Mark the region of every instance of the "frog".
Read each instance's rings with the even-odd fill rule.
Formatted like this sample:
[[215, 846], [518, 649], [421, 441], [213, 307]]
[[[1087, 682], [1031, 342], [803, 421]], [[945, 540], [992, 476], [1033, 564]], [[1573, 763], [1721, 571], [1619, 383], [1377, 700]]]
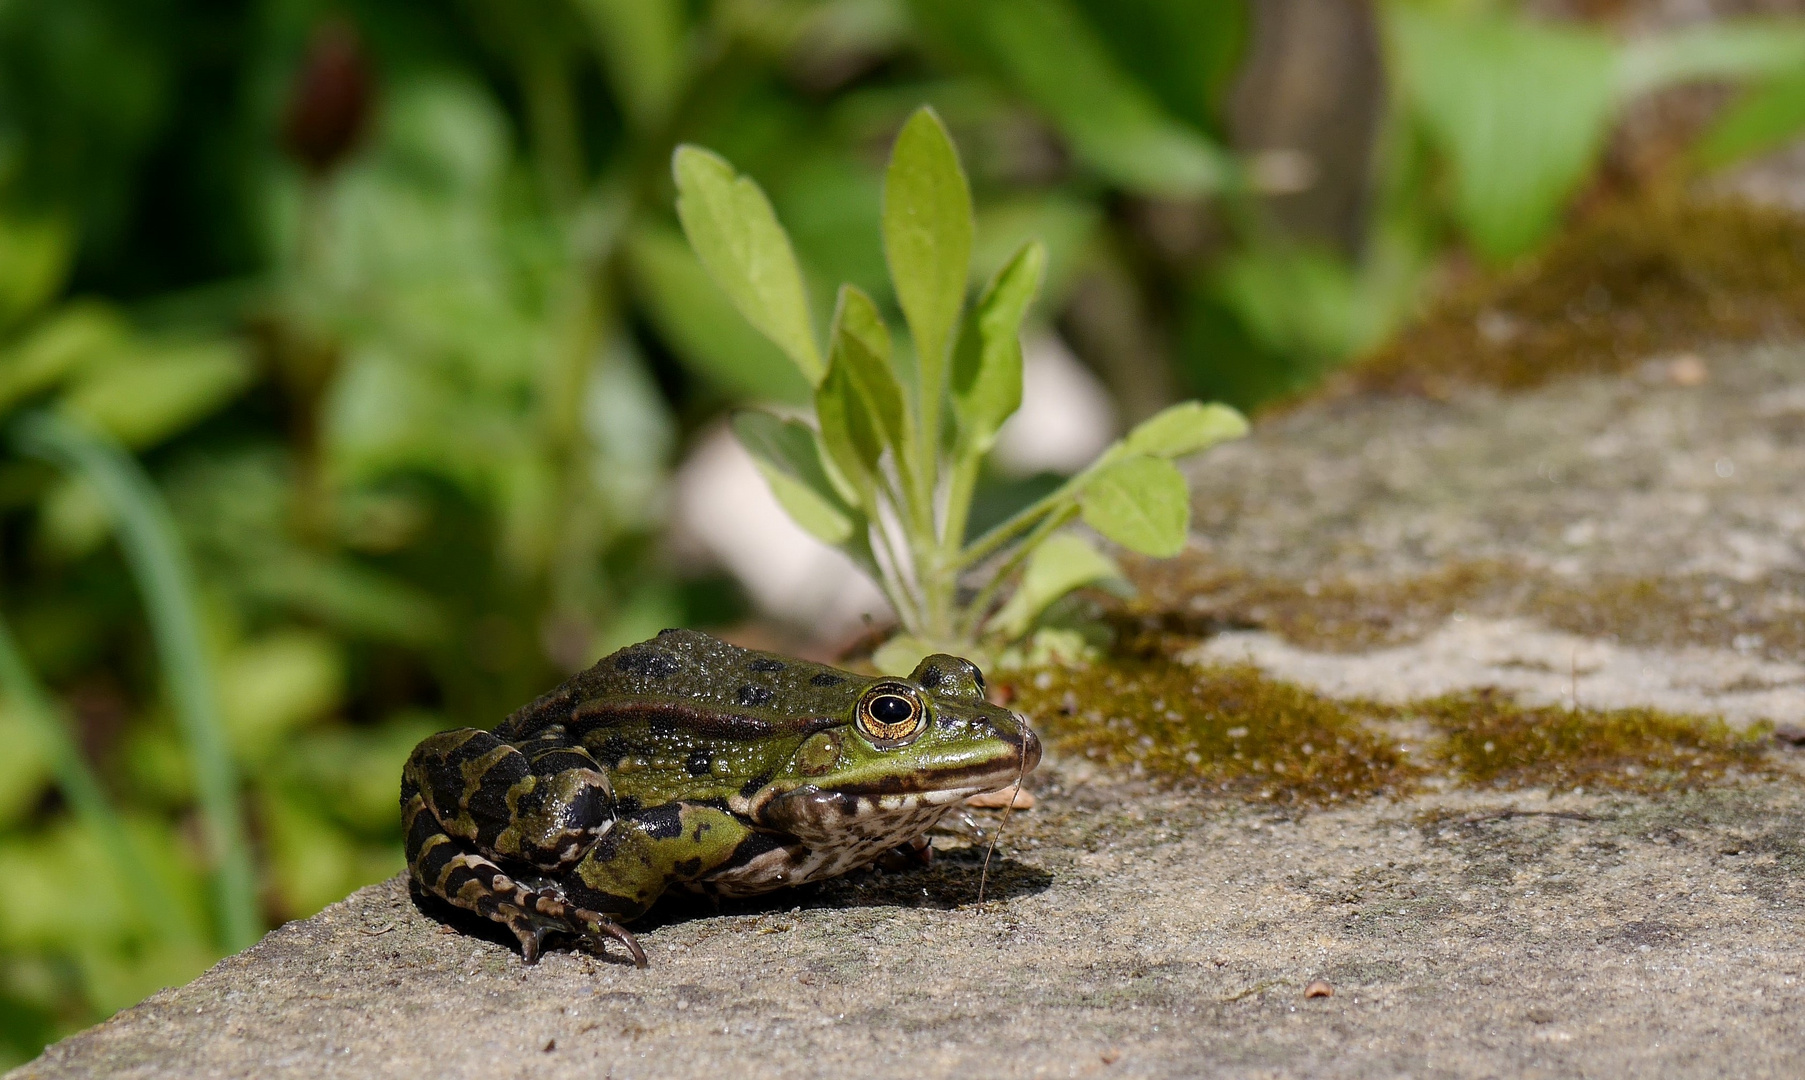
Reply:
[[415, 891], [501, 924], [518, 939], [524, 964], [535, 965], [551, 940], [567, 938], [605, 953], [608, 941], [619, 942], [639, 968], [647, 965], [645, 951], [627, 927], [672, 887], [726, 900], [827, 880], [893, 855], [930, 853], [926, 832], [971, 796], [1015, 786], [1040, 763], [1041, 744], [1026, 717], [989, 702], [983, 672], [967, 659], [943, 653], [926, 656], [907, 678], [867, 675], [730, 644], [698, 631], [675, 628], [607, 656], [488, 729], [463, 728], [432, 735], [416, 746], [404, 767], [400, 795], [408, 871]]

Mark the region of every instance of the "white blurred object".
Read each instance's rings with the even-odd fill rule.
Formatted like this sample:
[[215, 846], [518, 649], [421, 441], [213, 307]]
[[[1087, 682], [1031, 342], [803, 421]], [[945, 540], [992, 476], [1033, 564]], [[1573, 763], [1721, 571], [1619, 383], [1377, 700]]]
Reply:
[[881, 621], [891, 618], [889, 605], [877, 587], [847, 557], [801, 530], [779, 506], [753, 461], [724, 425], [704, 436], [675, 477], [675, 524], [681, 540], [700, 548], [740, 579], [762, 611], [809, 629], [816, 640], [831, 640], [857, 631], [867, 614]]
[[1001, 427], [991, 460], [999, 472], [1017, 477], [1046, 472], [1072, 474], [1090, 463], [1115, 438], [1117, 427], [1113, 404], [1105, 387], [1056, 335], [1042, 333], [1024, 340], [1023, 399], [1021, 409]]

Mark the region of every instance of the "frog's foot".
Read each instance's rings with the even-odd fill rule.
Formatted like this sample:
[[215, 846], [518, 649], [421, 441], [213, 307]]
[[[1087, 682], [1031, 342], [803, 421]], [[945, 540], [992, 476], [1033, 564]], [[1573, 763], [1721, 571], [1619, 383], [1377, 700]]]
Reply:
[[646, 955], [634, 936], [623, 927], [605, 915], [572, 905], [551, 891], [531, 888], [508, 879], [506, 875], [498, 872], [491, 884], [497, 894], [508, 893], [510, 898], [498, 905], [498, 913], [520, 942], [525, 963], [536, 964], [542, 952], [546, 938], [552, 934], [568, 934], [601, 947], [605, 938], [613, 938], [626, 948], [638, 968], [647, 967]]

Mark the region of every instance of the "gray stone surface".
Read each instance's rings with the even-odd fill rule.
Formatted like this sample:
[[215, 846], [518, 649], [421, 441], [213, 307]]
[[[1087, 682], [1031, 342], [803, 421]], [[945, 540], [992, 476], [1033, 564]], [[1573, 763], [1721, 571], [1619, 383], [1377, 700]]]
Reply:
[[[934, 867], [913, 875], [864, 875], [750, 908], [673, 910], [641, 928], [649, 970], [565, 950], [528, 969], [506, 945], [441, 929], [394, 881], [372, 887], [49, 1051], [11, 1077], [688, 1077], [692, 1076], [1805, 1077], [1805, 793], [1797, 750], [1774, 749], [1780, 777], [1734, 788], [1653, 797], [1452, 790], [1295, 814], [1147, 788], [1057, 757], [1035, 778], [1041, 805], [1013, 819], [991, 874], [992, 899], [976, 903], [979, 853], [952, 836]], [[1412, 574], [1464, 559], [1495, 558], [1580, 582], [1604, 573], [1740, 582], [1783, 615], [1799, 577], [1805, 500], [1805, 353], [1772, 348], [1710, 356], [1703, 386], [1673, 386], [1660, 376], [1561, 383], [1517, 398], [1331, 401], [1292, 411], [1198, 465], [1201, 541], [1221, 564], [1279, 576]], [[1798, 706], [1801, 658], [1701, 641], [1658, 650], [1552, 631], [1525, 612], [1493, 611], [1368, 654], [1314, 653], [1260, 632], [1224, 635], [1201, 647], [1212, 657], [1243, 655], [1332, 693], [1405, 696], [1489, 682], [1548, 699], [1576, 689], [1585, 705], [1650, 703], [1785, 721]], [[1318, 978], [1333, 995], [1304, 996]]]

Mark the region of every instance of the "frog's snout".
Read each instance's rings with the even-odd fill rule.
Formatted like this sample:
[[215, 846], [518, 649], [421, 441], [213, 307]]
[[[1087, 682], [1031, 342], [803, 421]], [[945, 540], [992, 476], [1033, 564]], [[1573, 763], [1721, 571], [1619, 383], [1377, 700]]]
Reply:
[[1020, 745], [1021, 763], [1019, 771], [1022, 775], [1032, 772], [1040, 762], [1042, 754], [1042, 747], [1039, 739], [1025, 715], [1018, 713], [1013, 713], [1021, 734]]

